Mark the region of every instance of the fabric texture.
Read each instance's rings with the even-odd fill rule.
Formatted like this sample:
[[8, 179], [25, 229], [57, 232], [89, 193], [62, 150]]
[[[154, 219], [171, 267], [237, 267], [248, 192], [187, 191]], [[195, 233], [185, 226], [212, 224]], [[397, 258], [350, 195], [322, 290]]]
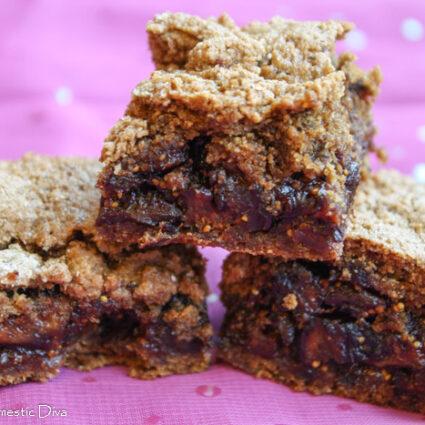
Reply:
[[[421, 0], [321, 0], [267, 0], [260, 2], [249, 0], [182, 1], [162, 0], [10, 0], [2, 3], [0, 18], [0, 158], [16, 159], [28, 150], [48, 154], [99, 156], [103, 140], [109, 129], [124, 111], [133, 87], [153, 70], [144, 27], [153, 14], [168, 10], [186, 12], [206, 17], [227, 11], [240, 25], [255, 20], [268, 20], [274, 15], [300, 20], [325, 19], [342, 19], [356, 22], [356, 29], [337, 48], [353, 50], [359, 57], [358, 64], [367, 69], [380, 63], [384, 76], [381, 93], [374, 109], [377, 128], [376, 144], [386, 148], [389, 158], [388, 165], [425, 182], [425, 16], [425, 3]], [[0, 389], [0, 424], [135, 425], [392, 425], [425, 423], [421, 416], [372, 406], [330, 396], [314, 397], [304, 393], [295, 393], [281, 385], [257, 379], [218, 363], [210, 371], [196, 375], [168, 377], [152, 381], [140, 381], [127, 377], [123, 367], [110, 367], [84, 373], [64, 369], [60, 375], [48, 383], [30, 383]], [[226, 251], [208, 248], [202, 251], [209, 258], [208, 275], [211, 291], [208, 301], [213, 324], [218, 328], [224, 309], [218, 300], [217, 284], [220, 278], [220, 267]], [[18, 416], [4, 416], [8, 409], [19, 412]]]

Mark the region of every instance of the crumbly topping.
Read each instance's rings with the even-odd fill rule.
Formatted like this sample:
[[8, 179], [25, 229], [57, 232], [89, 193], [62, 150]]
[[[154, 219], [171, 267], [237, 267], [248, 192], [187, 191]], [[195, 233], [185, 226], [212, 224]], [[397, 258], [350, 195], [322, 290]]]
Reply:
[[2, 231], [0, 235], [0, 248], [5, 248], [12, 242], [17, 242], [43, 250], [47, 250], [64, 246], [75, 231], [91, 234], [99, 205], [100, 193], [95, 187], [96, 178], [100, 168], [97, 160], [82, 158], [53, 158], [32, 154], [26, 154], [22, 159], [15, 161], [0, 161], [0, 227]]
[[[195, 71], [190, 73], [182, 70], [176, 70], [171, 74], [165, 71], [157, 71], [152, 73], [151, 78], [140, 83], [133, 91], [133, 100], [147, 106], [167, 109], [172, 105], [179, 105], [192, 111], [206, 112], [210, 115], [214, 114], [214, 120], [219, 122], [223, 120], [227, 126], [242, 120], [257, 124], [276, 114], [281, 115], [289, 110], [300, 111], [307, 109], [317, 109], [323, 106], [324, 102], [338, 102], [344, 93], [344, 85], [345, 77], [342, 71], [334, 72], [325, 77], [320, 77], [312, 81], [288, 83], [284, 80], [268, 79], [246, 70], [241, 63], [229, 69], [218, 67], [210, 68], [203, 71]], [[131, 104], [128, 112], [132, 113]]]
[[98, 300], [105, 302], [111, 300], [125, 308], [129, 308], [136, 302], [142, 301], [146, 306], [164, 305], [174, 295], [178, 293], [189, 295], [196, 302], [201, 303], [207, 291], [206, 283], [203, 279], [204, 263], [196, 249], [182, 245], [171, 246], [160, 249], [119, 255], [110, 261], [88, 242], [71, 241], [61, 256], [44, 259], [38, 254], [27, 252], [21, 246], [14, 244], [0, 251], [0, 291], [21, 288], [51, 288], [55, 285], [60, 285], [61, 293], [77, 299], [88, 301]]
[[[318, 175], [336, 188], [333, 201], [340, 203], [346, 177], [342, 169], [350, 156], [357, 161], [359, 140], [370, 139], [373, 132], [370, 114], [370, 106], [377, 93], [381, 75], [377, 68], [367, 73], [354, 66], [355, 55], [347, 53], [337, 57], [334, 51], [335, 41], [341, 39], [353, 26], [347, 23], [334, 21], [316, 22], [296, 22], [274, 17], [269, 23], [254, 22], [240, 29], [226, 14], [217, 19], [205, 19], [180, 13], [164, 13], [157, 16], [147, 26], [153, 58], [158, 70], [135, 88], [125, 117], [114, 126], [105, 142], [101, 159], [107, 165], [114, 168], [115, 174], [121, 175], [121, 162], [132, 157], [144, 164], [147, 152], [158, 145], [166, 146], [168, 150], [180, 149], [198, 136], [212, 137], [207, 160], [212, 167], [225, 163], [230, 166], [243, 164], [240, 171], [251, 184], [256, 183], [269, 191], [277, 180], [301, 171], [308, 179]], [[223, 138], [238, 145], [233, 149], [221, 146]], [[350, 117], [348, 110], [354, 111]]]
[[147, 29], [154, 62], [159, 69], [172, 69], [183, 68], [194, 71], [216, 67], [231, 68], [236, 64], [240, 64], [246, 69], [258, 75], [264, 75], [266, 79], [279, 79], [289, 83], [314, 79], [334, 71], [330, 55], [334, 48], [335, 40], [343, 38], [345, 34], [353, 28], [353, 24], [336, 21], [312, 22], [297, 22], [276, 17], [267, 23], [254, 22], [242, 28], [238, 27], [228, 15], [224, 14], [218, 19], [210, 18], [205, 20], [196, 16], [192, 16], [182, 13], [163, 13], [158, 15], [148, 24]]
[[347, 231], [347, 242], [353, 246], [356, 242], [366, 248], [370, 245], [375, 250], [380, 249], [385, 253], [397, 255], [425, 268], [425, 185], [417, 182], [411, 178], [403, 175], [394, 170], [381, 170], [360, 184], [353, 206], [353, 213], [350, 219]]
[[[144, 119], [132, 118], [128, 116], [125, 116], [115, 124], [111, 129], [109, 134], [105, 140], [102, 152], [102, 160], [105, 161], [107, 160], [113, 162], [128, 155], [134, 156], [149, 142], [144, 138], [149, 135], [147, 123]], [[118, 169], [115, 171], [118, 173]]]
[[16, 285], [25, 286], [37, 276], [41, 274], [40, 268], [41, 270], [42, 261], [39, 255], [23, 250], [19, 244], [12, 244], [6, 249], [0, 250], [0, 288], [4, 286], [7, 287]]

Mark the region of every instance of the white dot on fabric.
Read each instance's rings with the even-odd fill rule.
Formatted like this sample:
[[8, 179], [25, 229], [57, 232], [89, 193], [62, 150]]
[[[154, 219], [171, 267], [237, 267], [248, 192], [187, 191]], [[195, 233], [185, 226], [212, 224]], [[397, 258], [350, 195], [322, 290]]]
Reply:
[[214, 293], [210, 293], [212, 294], [208, 295], [206, 299], [207, 303], [211, 304], [216, 302], [220, 299], [219, 298], [218, 294]]
[[346, 46], [351, 49], [354, 50], [364, 50], [367, 44], [367, 37], [365, 33], [363, 31], [359, 30], [353, 30], [347, 34], [345, 41]]
[[421, 183], [425, 183], [425, 163], [420, 163], [415, 166], [413, 170], [413, 175], [416, 180]]
[[335, 20], [347, 20], [345, 16], [345, 15], [340, 12], [333, 12], [335, 13], [331, 13], [330, 18], [330, 19]]
[[71, 90], [67, 87], [60, 87], [56, 90], [55, 94], [55, 98], [58, 104], [61, 105], [67, 105], [71, 103], [73, 99], [73, 95]]
[[391, 159], [395, 159], [399, 160], [404, 158], [406, 153], [405, 148], [399, 145], [396, 145], [389, 149], [389, 156]]
[[203, 386], [198, 386], [195, 391], [198, 395], [205, 397], [216, 397], [221, 394], [222, 390], [218, 387], [213, 385], [201, 385]]
[[401, 32], [405, 39], [409, 41], [420, 41], [423, 37], [424, 33], [424, 29], [422, 23], [416, 19], [412, 18], [410, 18], [402, 21], [401, 28]]
[[425, 143], [425, 125], [421, 125], [418, 129], [417, 132], [417, 136], [420, 141], [424, 143]]
[[293, 19], [293, 12], [290, 6], [281, 4], [281, 5], [278, 6], [274, 13], [274, 15], [287, 19]]

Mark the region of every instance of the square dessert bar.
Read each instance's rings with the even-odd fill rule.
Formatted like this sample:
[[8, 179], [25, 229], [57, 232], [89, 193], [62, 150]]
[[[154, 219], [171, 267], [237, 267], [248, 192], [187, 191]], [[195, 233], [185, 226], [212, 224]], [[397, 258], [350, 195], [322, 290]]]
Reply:
[[100, 252], [95, 243], [94, 223], [97, 213], [100, 194], [95, 187], [99, 165], [97, 161], [79, 158], [51, 158], [35, 155], [26, 155], [23, 159], [13, 162], [0, 161], [0, 319], [0, 385], [13, 384], [29, 380], [43, 381], [57, 374], [61, 365], [86, 370], [109, 364], [127, 365], [130, 376], [149, 379], [170, 374], [195, 372], [207, 369], [210, 363], [212, 330], [208, 320], [205, 302], [207, 287], [204, 277], [204, 262], [194, 246], [176, 245], [142, 251], [134, 250], [112, 256]]
[[342, 258], [335, 263], [301, 261], [285, 262], [281, 259], [237, 253], [230, 255], [225, 262], [222, 284], [222, 298], [227, 310], [221, 333], [220, 357], [233, 365], [257, 376], [284, 383], [296, 390], [307, 390], [315, 394], [331, 393], [365, 402], [425, 413], [425, 186], [391, 171], [382, 171], [361, 184], [356, 196]]
[[99, 181], [102, 192], [102, 204], [97, 222], [104, 244], [117, 250], [137, 244], [141, 247], [176, 242], [185, 242], [222, 247], [232, 251], [278, 255], [288, 258], [332, 259], [341, 254], [347, 216], [360, 176], [366, 153], [373, 148], [374, 129], [370, 110], [381, 78], [378, 68], [366, 73], [356, 67], [352, 53], [334, 54], [334, 44], [352, 28], [351, 24], [339, 22], [296, 22], [275, 18], [267, 24], [253, 23], [239, 29], [228, 16], [204, 20], [194, 16], [166, 13], [157, 16], [147, 26], [154, 62], [159, 69], [135, 88], [124, 117], [113, 127], [105, 142], [101, 158], [104, 165]]

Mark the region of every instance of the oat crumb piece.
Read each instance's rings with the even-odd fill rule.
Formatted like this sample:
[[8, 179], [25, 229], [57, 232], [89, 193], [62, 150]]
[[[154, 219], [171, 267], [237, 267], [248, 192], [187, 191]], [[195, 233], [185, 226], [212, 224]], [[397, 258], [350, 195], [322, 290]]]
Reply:
[[283, 299], [283, 304], [282, 302], [283, 307], [284, 307], [289, 310], [293, 310], [297, 308], [298, 304], [297, 298], [295, 294], [287, 294]]

